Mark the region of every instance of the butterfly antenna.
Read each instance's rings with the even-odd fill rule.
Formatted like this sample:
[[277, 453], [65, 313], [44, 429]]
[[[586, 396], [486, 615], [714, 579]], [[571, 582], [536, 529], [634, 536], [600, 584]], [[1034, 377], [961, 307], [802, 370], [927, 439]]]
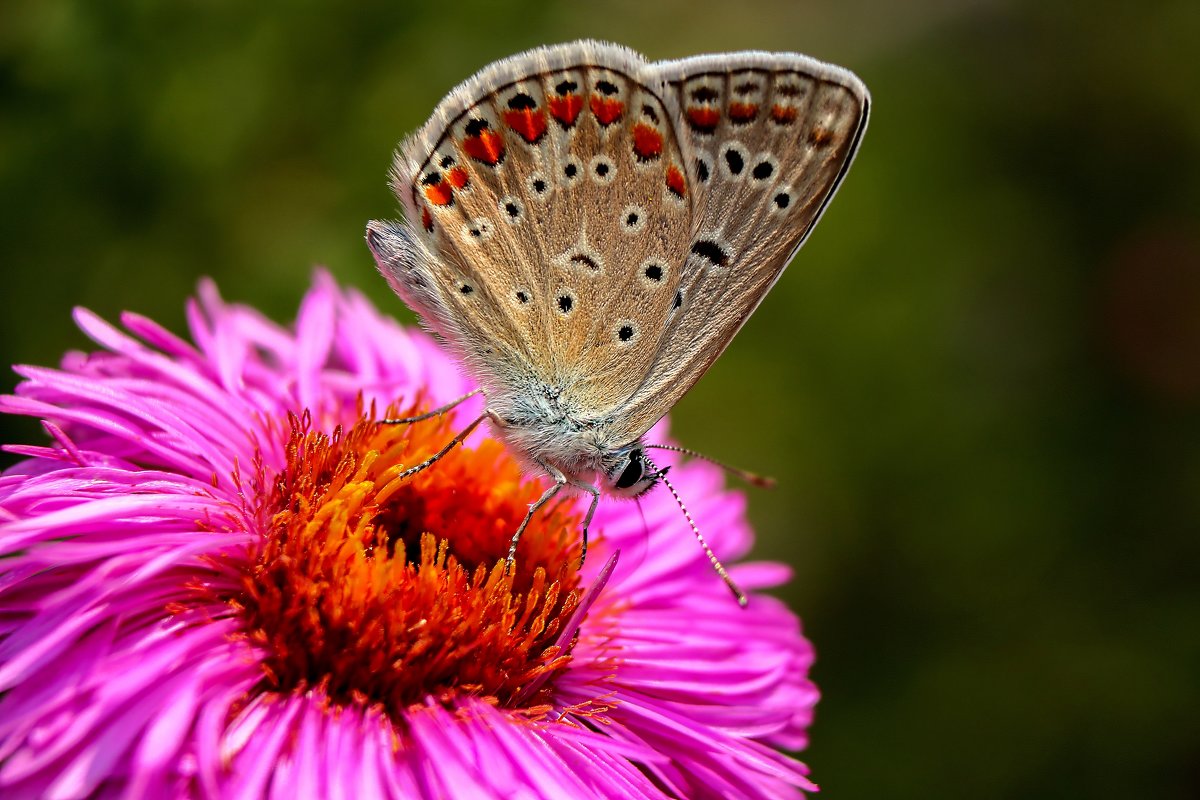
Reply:
[[415, 423], [444, 414], [482, 391], [482, 388], [477, 388], [444, 405], [425, 413], [409, 417], [385, 419], [379, 421], [379, 424], [395, 425]]
[[759, 488], [772, 489], [776, 487], [777, 483], [775, 479], [735, 467], [711, 457], [690, 449], [672, 445], [650, 444], [644, 446], [648, 449], [660, 449], [683, 454], [709, 462], [734, 475], [746, 482]]
[[[671, 493], [685, 517], [697, 540], [705, 552], [713, 568], [731, 591], [742, 608], [746, 607], [748, 603], [747, 598], [740, 588], [735, 584], [725, 568], [713, 552], [689, 512], [675, 488], [664, 474], [665, 470], [659, 472], [658, 477]], [[651, 469], [658, 469], [650, 464]]]

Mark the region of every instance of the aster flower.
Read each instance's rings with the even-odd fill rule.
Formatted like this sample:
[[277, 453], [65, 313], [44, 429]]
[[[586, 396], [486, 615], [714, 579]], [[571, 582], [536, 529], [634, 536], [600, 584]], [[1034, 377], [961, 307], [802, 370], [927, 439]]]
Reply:
[[[0, 477], [0, 796], [33, 797], [786, 797], [811, 789], [804, 766], [779, 749], [801, 749], [817, 694], [806, 674], [813, 655], [795, 617], [779, 601], [758, 593], [740, 610], [713, 574], [669, 494], [654, 491], [640, 503], [602, 503], [591, 557], [578, 571], [580, 504], [572, 498], [539, 513], [522, 540], [514, 573], [502, 569], [509, 536], [543, 485], [522, 475], [502, 447], [480, 430], [433, 468], [403, 479], [399, 473], [442, 446], [478, 407], [410, 426], [379, 426], [379, 415], [432, 407], [471, 389], [431, 339], [381, 316], [368, 302], [319, 273], [291, 331], [274, 325], [249, 308], [226, 304], [208, 282], [188, 308], [191, 343], [138, 315], [125, 314], [122, 331], [81, 310], [75, 320], [101, 350], [67, 355], [60, 369], [17, 368], [24, 380], [0, 409], [42, 419], [51, 444], [7, 447], [26, 458]], [[696, 462], [675, 465], [676, 484], [720, 554], [735, 561], [752, 543], [741, 496], [725, 490], [716, 467]], [[789, 577], [782, 565], [742, 563], [730, 571], [748, 591], [778, 585]]]

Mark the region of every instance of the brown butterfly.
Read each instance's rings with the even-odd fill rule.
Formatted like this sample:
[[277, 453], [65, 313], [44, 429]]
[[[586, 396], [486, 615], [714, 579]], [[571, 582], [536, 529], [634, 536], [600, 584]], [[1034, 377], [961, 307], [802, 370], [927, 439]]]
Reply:
[[[509, 560], [533, 512], [568, 486], [591, 494], [582, 543], [601, 492], [637, 497], [661, 481], [674, 490], [646, 454], [645, 434], [707, 371], [774, 284], [811, 231], [846, 174], [867, 126], [869, 94], [853, 73], [798, 54], [754, 52], [717, 54], [653, 63], [623, 46], [583, 41], [524, 52], [488, 66], [447, 94], [423, 128], [403, 142], [393, 164], [392, 185], [405, 209], [407, 223], [372, 221], [366, 238], [383, 275], [400, 296], [458, 355], [487, 399], [487, 409], [440, 453], [409, 471], [431, 465], [486, 418], [517, 459], [554, 480], [513, 536]], [[745, 600], [692, 524], [713, 565], [744, 606]], [[466, 397], [427, 415], [392, 422], [408, 422], [445, 412]]]

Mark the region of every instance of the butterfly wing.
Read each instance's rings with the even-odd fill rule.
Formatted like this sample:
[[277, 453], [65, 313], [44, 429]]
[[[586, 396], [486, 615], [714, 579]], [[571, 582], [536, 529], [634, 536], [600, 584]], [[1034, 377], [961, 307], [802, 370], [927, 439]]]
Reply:
[[675, 128], [677, 112], [664, 103], [658, 73], [632, 50], [593, 42], [580, 42], [526, 52], [489, 66], [448, 94], [425, 127], [403, 143], [393, 167], [393, 187], [406, 209], [408, 229], [373, 222], [368, 237], [386, 276], [409, 305], [450, 343], [489, 391], [518, 395], [541, 391], [564, 392], [576, 409], [603, 409], [626, 397], [648, 371], [670, 320], [691, 230], [693, 200], [687, 193], [689, 160]]
[[646, 377], [612, 416], [626, 426], [617, 436], [631, 441], [641, 437], [710, 367], [771, 288], [813, 228], [848, 169], [867, 125], [869, 96], [864, 84], [849, 71], [799, 55], [747, 52], [696, 57], [653, 65], [665, 85], [666, 99], [680, 113], [680, 127], [686, 131], [685, 149], [694, 159], [691, 189], [696, 206], [678, 293], [679, 311], [670, 322]]

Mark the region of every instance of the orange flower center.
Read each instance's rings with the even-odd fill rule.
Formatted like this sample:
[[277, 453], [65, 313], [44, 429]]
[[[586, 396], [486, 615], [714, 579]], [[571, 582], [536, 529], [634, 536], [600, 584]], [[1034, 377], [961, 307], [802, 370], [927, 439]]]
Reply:
[[550, 504], [536, 515], [522, 537], [514, 571], [506, 573], [504, 561], [511, 536], [544, 486], [525, 478], [499, 442], [488, 440], [473, 448], [459, 447], [426, 470], [401, 480], [399, 474], [440, 449], [456, 432], [446, 417], [412, 425], [381, 425], [363, 416], [347, 430], [327, 435], [312, 431], [307, 417], [291, 420], [286, 469], [274, 481], [269, 532], [253, 554], [239, 596], [231, 600], [245, 619], [251, 640], [265, 649], [266, 690], [288, 692], [318, 686], [335, 702], [378, 702], [395, 717], [406, 707], [432, 697], [445, 704], [462, 695], [482, 696], [504, 705], [535, 708], [546, 701], [546, 684], [529, 698], [521, 695], [528, 684], [564, 667], [571, 656], [554, 644], [578, 602], [578, 518], [568, 503]]

